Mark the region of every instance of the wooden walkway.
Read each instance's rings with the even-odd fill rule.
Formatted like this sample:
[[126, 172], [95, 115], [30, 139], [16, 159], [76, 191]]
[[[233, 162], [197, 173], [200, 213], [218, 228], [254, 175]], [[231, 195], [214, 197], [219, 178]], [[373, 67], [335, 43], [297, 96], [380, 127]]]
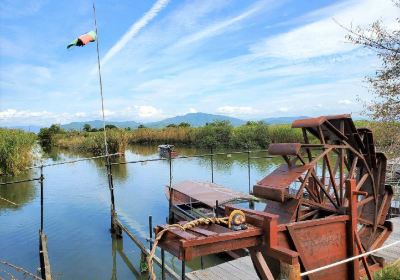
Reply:
[[[186, 274], [186, 279], [191, 280], [216, 280], [220, 279], [225, 280], [242, 280], [259, 279], [254, 269], [253, 265], [249, 256], [247, 256], [228, 262], [202, 270], [194, 271]], [[382, 257], [386, 260], [386, 264], [392, 262], [400, 258], [400, 243], [393, 246], [378, 252], [375, 255]], [[393, 222], [393, 231], [390, 236], [385, 242], [384, 245], [387, 245], [399, 240], [400, 240], [400, 217], [389, 220]]]
[[[397, 244], [393, 246], [378, 252], [375, 255], [382, 257], [385, 259], [386, 263], [389, 263], [394, 261], [400, 258], [400, 244]], [[400, 217], [390, 219], [390, 220], [393, 224], [393, 231], [389, 237], [385, 242], [384, 245], [386, 245], [400, 240]]]

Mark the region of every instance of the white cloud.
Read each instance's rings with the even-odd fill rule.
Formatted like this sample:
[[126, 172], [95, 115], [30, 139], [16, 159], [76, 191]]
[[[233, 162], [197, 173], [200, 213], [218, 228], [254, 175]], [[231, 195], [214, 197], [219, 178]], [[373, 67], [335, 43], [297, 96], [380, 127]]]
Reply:
[[257, 12], [261, 10], [261, 8], [267, 3], [264, 1], [260, 1], [242, 13], [238, 15], [228, 19], [214, 23], [208, 26], [200, 31], [186, 37], [177, 42], [172, 48], [178, 47], [179, 48], [196, 42], [219, 34], [229, 27], [249, 17]]
[[[393, 3], [388, 0], [360, 0], [358, 1], [346, 1], [349, 5], [345, 8], [341, 10], [337, 9], [336, 5], [332, 5], [332, 10], [330, 15], [324, 18], [282, 34], [267, 38], [260, 43], [255, 44], [249, 49], [254, 53], [265, 56], [292, 59], [300, 59], [328, 55], [345, 52], [356, 48], [357, 46], [346, 41], [345, 36], [348, 32], [337, 24], [334, 20], [345, 26], [356, 25], [367, 25], [381, 18], [386, 25], [393, 25], [397, 16], [398, 10], [393, 7]], [[328, 14], [326, 8], [324, 8], [324, 15]]]
[[226, 105], [228, 106], [222, 106], [218, 108], [217, 109], [217, 113], [219, 113], [231, 115], [253, 115], [259, 113], [259, 111], [249, 106], [230, 106]]
[[198, 111], [194, 108], [189, 108], [189, 113], [197, 113]]
[[79, 118], [83, 118], [87, 117], [87, 113], [83, 112], [78, 112], [74, 114], [75, 116]]
[[101, 64], [104, 64], [125, 47], [128, 42], [137, 34], [155, 17], [166, 7], [170, 0], [158, 0], [151, 8], [151, 9], [147, 12], [137, 21], [133, 24], [130, 28], [119, 40], [106, 54], [101, 60]]
[[26, 119], [30, 118], [45, 117], [50, 116], [53, 114], [47, 111], [37, 111], [39, 112], [33, 111], [19, 111], [15, 109], [6, 109], [8, 110], [0, 111], [0, 120], [20, 119]]
[[287, 112], [291, 109], [290, 108], [286, 107], [280, 107], [278, 110], [278, 111], [283, 112]]
[[152, 106], [144, 105], [140, 106], [135, 106], [135, 107], [138, 111], [138, 116], [145, 119], [148, 118], [155, 118], [162, 115], [162, 111]]
[[353, 102], [347, 99], [341, 99], [343, 100], [339, 100], [338, 103], [338, 104], [349, 105], [353, 103]]

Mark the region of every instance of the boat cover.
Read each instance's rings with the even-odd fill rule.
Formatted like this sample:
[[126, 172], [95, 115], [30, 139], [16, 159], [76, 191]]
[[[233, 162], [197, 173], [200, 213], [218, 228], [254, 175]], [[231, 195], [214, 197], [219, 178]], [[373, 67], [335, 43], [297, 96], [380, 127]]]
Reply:
[[218, 199], [218, 204], [221, 205], [237, 199], [253, 199], [254, 197], [250, 195], [240, 192], [234, 191], [225, 187], [218, 185], [214, 183], [207, 182], [187, 181], [183, 181], [172, 186], [173, 189], [178, 191], [184, 194], [213, 208], [216, 207], [216, 202]]

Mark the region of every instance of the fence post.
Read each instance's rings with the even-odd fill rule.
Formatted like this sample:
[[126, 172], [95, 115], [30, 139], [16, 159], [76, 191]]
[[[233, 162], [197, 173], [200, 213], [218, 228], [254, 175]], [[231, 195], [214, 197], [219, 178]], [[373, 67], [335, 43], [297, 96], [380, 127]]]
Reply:
[[40, 166], [40, 196], [41, 214], [41, 223], [40, 228], [42, 233], [43, 232], [44, 222], [44, 217], [43, 219], [44, 211], [44, 204], [43, 189], [44, 181], [43, 170], [43, 166], [44, 165]]
[[171, 223], [173, 222], [172, 211], [172, 201], [173, 197], [172, 184], [172, 152], [170, 147], [168, 150], [169, 169], [169, 223]]
[[148, 218], [149, 218], [149, 247], [150, 251], [151, 251], [153, 247], [153, 243], [152, 241], [153, 237], [152, 226], [152, 217], [150, 214]]
[[247, 157], [248, 173], [248, 191], [250, 195], [251, 193], [251, 174], [250, 157], [250, 149], [248, 144], [247, 146]]
[[210, 149], [211, 153], [210, 159], [211, 161], [211, 182], [214, 183], [214, 170], [213, 165], [214, 167], [213, 160], [213, 149], [212, 145]]

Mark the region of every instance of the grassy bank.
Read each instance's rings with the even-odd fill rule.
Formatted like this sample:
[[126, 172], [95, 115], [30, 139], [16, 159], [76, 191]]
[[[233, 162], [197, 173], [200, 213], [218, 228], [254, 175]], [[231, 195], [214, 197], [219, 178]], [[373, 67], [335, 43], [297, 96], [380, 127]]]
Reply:
[[400, 122], [383, 122], [361, 121], [356, 121], [355, 123], [357, 127], [364, 127], [368, 128], [372, 130], [376, 147], [378, 151], [382, 151], [389, 157], [393, 157], [400, 156]]
[[[289, 125], [276, 125], [270, 126], [261, 122], [249, 122], [245, 125], [237, 127], [232, 126], [226, 122], [214, 122], [202, 127], [174, 126], [160, 129], [146, 128], [141, 128], [129, 131], [117, 128], [107, 129], [107, 134], [109, 149], [110, 153], [121, 152], [125, 150], [127, 144], [141, 144], [152, 145], [164, 143], [195, 146], [201, 148], [207, 148], [211, 147], [220, 148], [232, 148], [241, 149], [249, 147], [252, 148], [266, 148], [271, 142], [297, 142], [301, 141], [301, 132], [295, 129], [291, 129]], [[102, 131], [88, 132], [68, 131], [64, 131], [53, 125], [49, 128], [42, 129], [39, 135], [42, 145], [49, 145], [98, 155], [104, 153], [104, 140]]]
[[36, 140], [35, 134], [26, 132], [20, 130], [0, 128], [0, 174], [7, 174], [14, 175], [19, 173], [32, 164], [33, 158], [34, 160], [33, 150]]
[[[104, 154], [104, 136], [103, 132], [99, 131], [100, 132], [68, 132], [60, 133], [54, 136], [52, 141], [52, 145], [57, 147], [64, 148], [79, 152], [88, 153], [95, 155], [99, 155]], [[116, 129], [107, 130], [107, 141], [109, 153], [124, 153], [128, 142], [127, 133], [123, 130]]]
[[[159, 129], [142, 127], [134, 130], [126, 130], [115, 128], [107, 129], [109, 151], [112, 153], [124, 151], [127, 144], [140, 144], [153, 145], [165, 143], [192, 146], [200, 148], [227, 148], [231, 149], [262, 148], [266, 148], [271, 143], [284, 143], [303, 142], [302, 133], [300, 129], [292, 129], [290, 124], [280, 125], [268, 125], [262, 122], [249, 122], [244, 125], [236, 127], [231, 126], [228, 122], [218, 121], [201, 127], [179, 126], [169, 125], [171, 126]], [[86, 152], [97, 155], [102, 154], [104, 150], [104, 143], [103, 132], [88, 128], [87, 131], [80, 132], [76, 131], [65, 131], [54, 125], [49, 128], [43, 129], [39, 135], [42, 143], [78, 151], [81, 152]], [[371, 128], [374, 134], [374, 138], [378, 149], [390, 155], [398, 155], [400, 151], [400, 123], [391, 124], [361, 121], [357, 121], [355, 126]]]

